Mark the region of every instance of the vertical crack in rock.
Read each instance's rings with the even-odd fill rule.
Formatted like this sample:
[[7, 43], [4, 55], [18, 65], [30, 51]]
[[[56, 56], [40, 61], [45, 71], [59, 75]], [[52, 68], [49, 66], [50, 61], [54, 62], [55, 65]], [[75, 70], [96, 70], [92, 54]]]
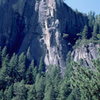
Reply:
[[[57, 17], [57, 4], [59, 4], [54, 1], [56, 0], [48, 0], [45, 2], [42, 0], [41, 0], [40, 4], [39, 15], [40, 20], [39, 21], [42, 27], [43, 37], [44, 43], [46, 47], [46, 51], [44, 59], [44, 61], [47, 66], [50, 65], [60, 66], [62, 68], [61, 73], [63, 73], [63, 69], [65, 68], [65, 62], [63, 58], [62, 49], [62, 36], [61, 36], [59, 19]], [[41, 19], [42, 17], [42, 21]]]

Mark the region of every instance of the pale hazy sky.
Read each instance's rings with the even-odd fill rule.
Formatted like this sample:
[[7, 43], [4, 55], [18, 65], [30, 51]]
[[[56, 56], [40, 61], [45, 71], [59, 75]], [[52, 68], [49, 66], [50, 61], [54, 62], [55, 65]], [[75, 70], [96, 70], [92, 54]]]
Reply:
[[100, 0], [65, 0], [65, 1], [71, 8], [76, 9], [76, 8], [80, 11], [84, 13], [88, 13], [90, 11], [94, 11], [97, 13], [95, 14], [100, 14]]

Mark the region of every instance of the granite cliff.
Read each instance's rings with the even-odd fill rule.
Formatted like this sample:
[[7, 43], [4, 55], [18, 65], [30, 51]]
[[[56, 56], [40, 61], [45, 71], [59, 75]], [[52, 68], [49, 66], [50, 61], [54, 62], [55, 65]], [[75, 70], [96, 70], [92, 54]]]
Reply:
[[[59, 65], [60, 66], [62, 71], [64, 70], [66, 60], [66, 56], [69, 49], [69, 48], [68, 44], [71, 39], [73, 39], [76, 34], [77, 33], [81, 31], [88, 20], [86, 16], [82, 15], [81, 13], [77, 13], [75, 12], [62, 1], [64, 0], [0, 0], [0, 45], [2, 46], [7, 45], [8, 48], [10, 53], [17, 52], [15, 53], [27, 52], [28, 59], [34, 59], [38, 64], [42, 56], [45, 65], [47, 66], [51, 64], [58, 66]], [[70, 35], [70, 40], [67, 40], [63, 39], [63, 34], [66, 33]]]
[[93, 60], [97, 60], [100, 56], [99, 54], [100, 50], [99, 52], [100, 48], [100, 44], [98, 43], [87, 43], [89, 44], [84, 44], [78, 47], [72, 51], [71, 56], [73, 60], [73, 61], [78, 62], [82, 65], [86, 67], [92, 68], [96, 67], [95, 66], [93, 62]]

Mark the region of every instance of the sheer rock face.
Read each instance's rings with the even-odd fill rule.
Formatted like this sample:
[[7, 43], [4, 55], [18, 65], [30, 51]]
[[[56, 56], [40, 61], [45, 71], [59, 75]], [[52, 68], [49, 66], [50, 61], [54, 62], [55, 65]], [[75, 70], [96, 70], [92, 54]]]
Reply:
[[90, 44], [80, 46], [79, 48], [74, 49], [71, 55], [73, 59], [75, 62], [79, 62], [84, 66], [92, 68], [94, 67], [94, 65], [92, 61], [93, 60], [95, 60], [100, 57], [99, 53], [100, 45], [100, 44], [88, 43]]
[[70, 8], [65, 4], [64, 4], [63, 0], [0, 0], [0, 45], [2, 45], [2, 46], [6, 44], [11, 52], [15, 52], [20, 53], [24, 51], [25, 52], [27, 52], [27, 55], [29, 59], [34, 59], [38, 64], [39, 62], [41, 57], [42, 57], [45, 64], [47, 66], [51, 64], [58, 66], [58, 65], [61, 67], [62, 71], [64, 70], [66, 57], [68, 50], [67, 41], [66, 43], [64, 39], [63, 41], [63, 33], [65, 33], [67, 32], [72, 35], [80, 31], [87, 22], [87, 18], [81, 14], [80, 13], [78, 14], [76, 13]]

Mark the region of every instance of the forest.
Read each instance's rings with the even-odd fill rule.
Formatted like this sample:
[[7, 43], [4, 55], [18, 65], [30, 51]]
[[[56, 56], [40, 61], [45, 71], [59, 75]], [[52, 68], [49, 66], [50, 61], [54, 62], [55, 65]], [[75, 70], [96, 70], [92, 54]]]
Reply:
[[[99, 100], [100, 98], [100, 58], [97, 59], [92, 61], [94, 65], [94, 68], [89, 68], [82, 65], [80, 64], [82, 63], [74, 62], [73, 60], [69, 60], [69, 64], [67, 61], [67, 64], [64, 76], [61, 75], [61, 72], [59, 66], [55, 66], [51, 65], [46, 68], [43, 63], [41, 57], [40, 64], [36, 65], [34, 60], [30, 61], [28, 60], [26, 55], [24, 52], [19, 55], [15, 53], [12, 54], [14, 55], [10, 55], [6, 46], [0, 48], [0, 100]], [[76, 35], [77, 40], [74, 41], [73, 38], [74, 43], [74, 47], [76, 47], [80, 45], [90, 43], [88, 42], [99, 43], [100, 41], [100, 15], [96, 15], [92, 12], [91, 12], [87, 15], [88, 17], [88, 24], [84, 26], [84, 28], [81, 32]], [[66, 39], [70, 36], [66, 35], [64, 36]]]
[[47, 72], [44, 72], [44, 67], [42, 62], [40, 60], [40, 64], [38, 67], [34, 65], [34, 61], [31, 62], [29, 66], [26, 65], [27, 59], [23, 52], [20, 56], [17, 56], [15, 53], [10, 59], [8, 54], [6, 54], [6, 47], [1, 50], [0, 52], [0, 100], [99, 100], [100, 96], [100, 59], [98, 59], [94, 61], [93, 62], [95, 66], [95, 69], [92, 69], [81, 66], [77, 63], [73, 62], [70, 62], [69, 66], [67, 66], [64, 77], [61, 76], [60, 70], [58, 66], [49, 66]]

